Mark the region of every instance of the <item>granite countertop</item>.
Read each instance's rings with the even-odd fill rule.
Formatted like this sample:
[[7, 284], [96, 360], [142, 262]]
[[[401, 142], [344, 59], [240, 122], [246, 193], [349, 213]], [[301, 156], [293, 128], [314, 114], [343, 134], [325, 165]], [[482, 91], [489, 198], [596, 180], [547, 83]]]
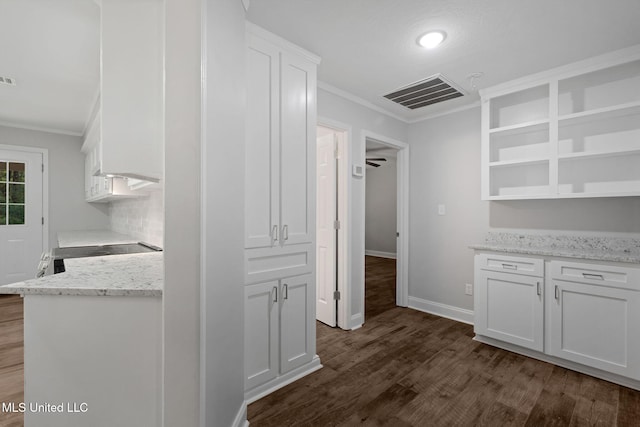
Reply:
[[67, 247], [95, 246], [102, 245], [127, 244], [132, 243], [137, 243], [138, 240], [130, 236], [112, 231], [108, 230], [89, 230], [87, 231], [74, 231], [58, 232], [58, 247], [62, 248]]
[[557, 235], [531, 235], [523, 234], [490, 232], [483, 243], [471, 245], [470, 248], [477, 250], [486, 250], [499, 252], [571, 258], [640, 264], [640, 239], [621, 237], [604, 237]]
[[69, 259], [65, 261], [66, 272], [3, 286], [0, 286], [0, 294], [47, 295], [117, 296], [161, 296], [163, 287], [163, 252], [158, 252], [150, 253], [115, 255], [97, 257]]

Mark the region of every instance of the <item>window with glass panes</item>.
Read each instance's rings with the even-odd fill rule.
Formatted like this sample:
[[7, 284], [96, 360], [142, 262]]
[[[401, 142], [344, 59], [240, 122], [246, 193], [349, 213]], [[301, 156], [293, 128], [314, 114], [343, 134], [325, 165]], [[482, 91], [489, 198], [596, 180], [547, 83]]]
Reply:
[[6, 161], [0, 161], [0, 226], [7, 225], [25, 225], [25, 175], [26, 167], [25, 163]]

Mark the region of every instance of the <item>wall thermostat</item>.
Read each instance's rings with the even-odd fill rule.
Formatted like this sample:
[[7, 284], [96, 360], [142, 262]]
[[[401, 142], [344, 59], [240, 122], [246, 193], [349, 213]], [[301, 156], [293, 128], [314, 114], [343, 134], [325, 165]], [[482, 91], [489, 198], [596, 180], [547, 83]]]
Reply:
[[354, 164], [353, 166], [352, 175], [356, 177], [363, 177], [364, 169], [362, 165], [356, 165]]

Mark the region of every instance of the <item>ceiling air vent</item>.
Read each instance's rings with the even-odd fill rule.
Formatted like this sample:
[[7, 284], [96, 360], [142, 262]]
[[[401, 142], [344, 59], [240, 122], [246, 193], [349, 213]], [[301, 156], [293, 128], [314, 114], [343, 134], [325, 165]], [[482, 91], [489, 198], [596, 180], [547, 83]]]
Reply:
[[12, 86], [16, 86], [16, 82], [14, 78], [8, 77], [0, 76], [0, 84], [4, 84]]
[[437, 74], [426, 79], [411, 84], [384, 96], [386, 98], [392, 101], [410, 109], [415, 109], [456, 98], [464, 95], [463, 92], [455, 87], [440, 74]]

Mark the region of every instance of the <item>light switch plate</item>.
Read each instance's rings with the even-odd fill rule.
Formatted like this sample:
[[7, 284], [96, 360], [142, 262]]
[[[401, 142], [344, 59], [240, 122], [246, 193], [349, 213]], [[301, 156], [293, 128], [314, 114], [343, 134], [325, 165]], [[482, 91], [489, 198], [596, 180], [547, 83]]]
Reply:
[[465, 287], [465, 294], [468, 295], [473, 295], [473, 284], [466, 284]]
[[353, 167], [352, 171], [352, 175], [356, 177], [363, 177], [363, 171], [364, 169], [362, 165], [358, 165], [354, 164]]
[[438, 215], [444, 215], [446, 214], [446, 210], [445, 205], [441, 204], [439, 205], [438, 206]]

